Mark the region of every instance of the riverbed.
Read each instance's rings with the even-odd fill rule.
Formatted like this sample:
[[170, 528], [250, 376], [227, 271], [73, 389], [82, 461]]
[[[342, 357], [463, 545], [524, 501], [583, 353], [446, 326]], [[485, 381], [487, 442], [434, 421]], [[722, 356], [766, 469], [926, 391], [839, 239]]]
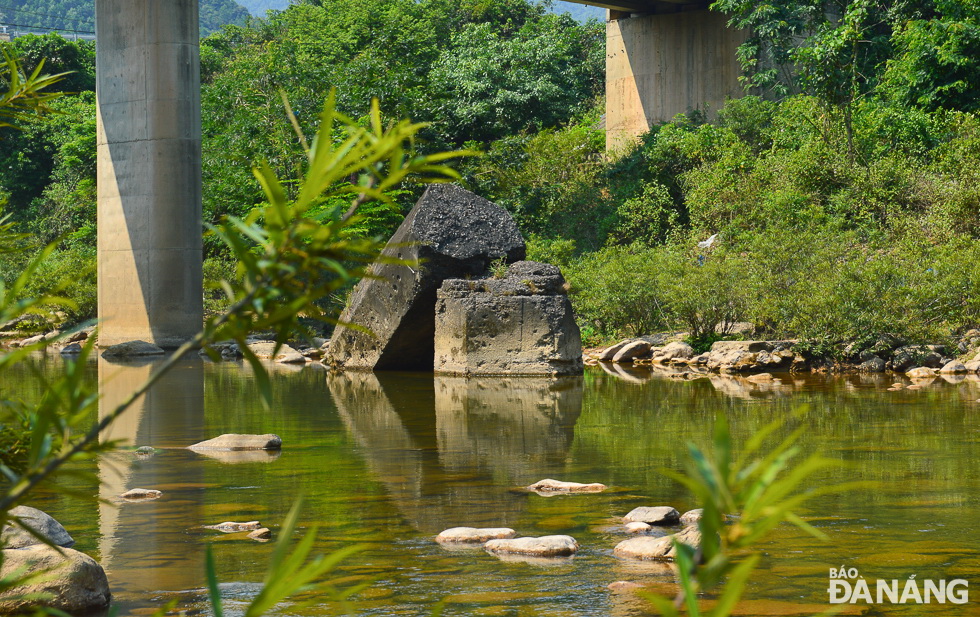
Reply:
[[[894, 378], [883, 376], [782, 376], [776, 383], [754, 384], [730, 376], [686, 381], [644, 371], [589, 368], [584, 377], [559, 379], [442, 377], [429, 374], [332, 374], [319, 367], [270, 365], [274, 401], [263, 408], [251, 369], [237, 362], [215, 363], [194, 358], [184, 361], [112, 428], [109, 438], [158, 449], [147, 459], [123, 450], [78, 465], [93, 478], [65, 478], [63, 486], [107, 500], [101, 505], [53, 489], [29, 503], [52, 514], [107, 571], [119, 615], [144, 615], [173, 600], [175, 613], [211, 615], [204, 587], [205, 546], [212, 546], [228, 615], [238, 615], [259, 587], [274, 545], [202, 528], [222, 521], [259, 521], [276, 534], [289, 509], [302, 496], [301, 533], [316, 527], [318, 553], [355, 545], [362, 547], [331, 575], [339, 591], [370, 582], [348, 600], [360, 615], [428, 615], [444, 600], [444, 615], [642, 616], [653, 612], [635, 593], [609, 591], [611, 581], [640, 581], [667, 595], [676, 592], [676, 573], [666, 565], [617, 560], [611, 550], [626, 537], [621, 517], [637, 505], [670, 505], [682, 512], [699, 506], [686, 490], [662, 471], [683, 469], [688, 442], [707, 445], [716, 413], [727, 415], [736, 444], [773, 419], [805, 411], [801, 457], [818, 451], [848, 465], [813, 478], [804, 488], [851, 480], [875, 481], [874, 489], [815, 498], [797, 512], [830, 538], [825, 543], [784, 524], [761, 545], [764, 557], [737, 612], [744, 615], [810, 615], [828, 609], [829, 568], [856, 568], [865, 579], [968, 580], [972, 588], [969, 605], [857, 605], [847, 614], [944, 615], [980, 614], [980, 379], [939, 380], [920, 390], [887, 391]], [[512, 527], [521, 535], [569, 534], [582, 545], [577, 557], [563, 560], [503, 560], [479, 550], [446, 550], [432, 541], [440, 530], [460, 525]], [[153, 362], [111, 363], [98, 359], [86, 367], [93, 387], [99, 386], [104, 410], [120, 400], [151, 372]], [[224, 433], [277, 433], [284, 440], [281, 454], [200, 455], [182, 448]], [[55, 376], [64, 360], [48, 355], [16, 369], [4, 391], [31, 400], [39, 395], [38, 375]], [[541, 496], [518, 489], [543, 478], [607, 484], [610, 490], [595, 495]], [[281, 615], [322, 615], [338, 606], [319, 594], [306, 607], [281, 606]], [[115, 496], [136, 487], [163, 491], [159, 500], [127, 504]]]

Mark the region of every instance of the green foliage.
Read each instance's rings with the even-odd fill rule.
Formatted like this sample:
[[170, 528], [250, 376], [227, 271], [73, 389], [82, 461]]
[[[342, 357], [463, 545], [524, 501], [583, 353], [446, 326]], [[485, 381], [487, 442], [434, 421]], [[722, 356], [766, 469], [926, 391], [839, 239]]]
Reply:
[[[663, 617], [677, 617], [684, 610], [690, 616], [725, 617], [731, 614], [744, 591], [750, 575], [761, 559], [759, 545], [769, 533], [779, 525], [788, 522], [817, 538], [826, 540], [827, 536], [792, 512], [813, 497], [870, 488], [871, 482], [853, 482], [807, 487], [808, 482], [815, 474], [842, 467], [841, 462], [814, 454], [796, 464], [791, 463], [801, 452], [796, 440], [807, 430], [804, 413], [788, 421], [798, 425], [776, 444], [769, 441], [788, 424], [787, 419], [777, 419], [752, 435], [738, 452], [730, 434], [724, 414], [717, 414], [712, 449], [708, 452], [689, 443], [689, 460], [684, 474], [669, 469], [664, 472], [688, 488], [703, 506], [703, 515], [698, 525], [703, 540], [699, 549], [675, 542], [681, 589], [673, 600], [645, 593]], [[716, 603], [707, 610], [700, 608], [699, 594], [720, 586]]]
[[594, 51], [600, 47], [601, 30], [597, 27], [579, 27], [568, 18], [550, 15], [528, 23], [512, 34], [502, 33], [490, 23], [471, 23], [453, 35], [451, 44], [436, 61], [430, 74], [430, 92], [435, 94], [429, 117], [437, 120], [442, 139], [452, 143], [460, 143], [459, 136], [480, 141], [487, 141], [524, 130], [538, 130], [558, 123], [579, 110], [598, 94], [596, 75], [601, 74]]
[[[300, 146], [281, 121], [280, 90], [285, 90], [304, 131], [316, 131], [318, 106], [332, 86], [338, 92], [337, 108], [364, 122], [370, 110], [364, 103], [375, 96], [393, 117], [410, 117], [431, 123], [420, 134], [419, 148], [429, 151], [500, 138], [523, 129], [538, 130], [567, 120], [589, 103], [602, 84], [602, 37], [599, 29], [545, 13], [543, 7], [525, 0], [450, 2], [446, 0], [368, 0], [364, 2], [302, 2], [242, 28], [229, 28], [202, 41], [205, 220], [216, 224], [226, 213], [241, 217], [262, 200], [246, 171], [255, 161], [264, 160], [280, 175], [292, 174], [304, 164]], [[393, 232], [401, 213], [380, 211], [384, 223], [372, 228], [383, 235]], [[402, 212], [418, 197], [420, 188], [410, 185], [395, 198]], [[501, 62], [512, 62], [515, 70], [506, 72], [508, 83], [501, 83]], [[223, 248], [208, 244], [210, 254]]]
[[935, 3], [938, 15], [910, 20], [900, 25], [893, 36], [894, 54], [887, 64], [883, 77], [883, 92], [901, 104], [920, 107], [927, 110], [946, 109], [973, 111], [980, 109], [980, 72], [974, 60], [980, 53], [980, 8], [974, 0], [940, 0]]
[[[111, 410], [102, 409], [95, 427], [83, 428], [95, 414], [99, 395], [85, 387], [86, 361], [95, 348], [92, 336], [77, 360], [66, 362], [63, 376], [45, 384], [41, 402], [26, 412], [30, 438], [25, 463], [20, 470], [0, 461], [0, 471], [7, 481], [0, 496], [0, 525], [6, 522], [7, 512], [57, 475], [82, 475], [88, 485], [99, 482], [89, 471], [65, 470], [65, 464], [114, 447], [99, 440], [103, 432], [187, 354], [214, 340], [236, 339], [253, 367], [264, 401], [271, 400], [270, 378], [244, 341], [250, 331], [275, 331], [279, 344], [299, 329], [301, 315], [333, 320], [337, 315], [325, 313], [316, 303], [367, 273], [367, 266], [377, 257], [381, 244], [350, 232], [357, 219], [357, 208], [370, 200], [392, 201], [388, 192], [411, 177], [420, 182], [443, 182], [459, 178], [444, 162], [471, 153], [451, 152], [421, 155], [414, 150], [415, 137], [425, 125], [403, 120], [384, 128], [377, 100], [373, 103], [366, 127], [335, 111], [335, 99], [331, 94], [320, 117], [321, 132], [309, 143], [291, 114], [307, 163], [291, 197], [266, 163], [253, 170], [265, 196], [265, 204], [243, 219], [230, 218], [213, 231], [231, 247], [238, 261], [235, 276], [221, 284], [229, 306], [228, 311], [207, 320], [204, 330], [160, 363], [145, 382]], [[297, 518], [298, 506], [286, 521], [262, 590], [245, 614], [262, 615], [294, 593], [322, 584], [322, 577], [351, 550], [328, 557], [311, 556], [316, 531], [311, 531], [294, 549], [289, 546]], [[9, 280], [0, 278], [0, 324], [33, 313], [44, 314], [66, 302], [60, 297], [27, 294], [33, 281], [47, 280], [41, 273], [57, 247], [50, 244]], [[44, 340], [0, 355], [0, 373], [51, 343]], [[24, 238], [13, 231], [13, 224], [0, 219], [0, 252], [16, 252]], [[25, 416], [14, 412], [17, 406], [0, 399], [0, 427], [12, 427]], [[210, 558], [209, 586], [217, 615], [222, 611]], [[26, 582], [22, 572], [0, 581], [4, 590]], [[346, 210], [334, 207], [327, 212], [322, 207], [343, 196], [350, 201]], [[94, 499], [91, 494], [77, 494], [78, 498]]]
[[565, 268], [565, 275], [570, 285], [573, 304], [581, 324], [601, 337], [638, 336], [664, 329], [670, 325], [670, 316], [664, 305], [665, 296], [664, 281], [656, 258], [660, 256], [640, 246], [610, 247], [584, 256], [574, 264]]
[[[82, 33], [95, 32], [95, 0], [6, 0], [4, 6], [0, 7], [0, 18], [6, 23], [18, 24], [22, 27], [80, 32]], [[202, 35], [206, 35], [228, 24], [243, 24], [248, 18], [248, 11], [233, 0], [199, 0], [199, 24]]]

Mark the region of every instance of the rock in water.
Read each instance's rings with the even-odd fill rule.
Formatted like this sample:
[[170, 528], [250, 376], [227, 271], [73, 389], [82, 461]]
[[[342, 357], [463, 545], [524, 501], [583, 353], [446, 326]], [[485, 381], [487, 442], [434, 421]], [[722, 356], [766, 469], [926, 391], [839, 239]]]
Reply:
[[138, 488], [134, 488], [120, 495], [120, 498], [130, 501], [153, 500], [162, 496], [162, 492], [158, 490]]
[[677, 510], [671, 507], [661, 506], [659, 507], [638, 507], [627, 514], [623, 519], [627, 522], [641, 522], [653, 525], [663, 526], [676, 524], [680, 521], [680, 516]]
[[441, 543], [477, 543], [481, 544], [493, 539], [510, 539], [515, 537], [516, 533], [513, 529], [507, 528], [485, 528], [457, 527], [445, 530], [436, 536], [435, 541]]
[[248, 348], [260, 359], [270, 359], [276, 362], [285, 364], [294, 363], [305, 363], [306, 359], [301, 353], [288, 345], [284, 344], [277, 346], [275, 342], [269, 341], [259, 341], [248, 344]]
[[492, 553], [528, 555], [538, 557], [557, 557], [575, 554], [579, 546], [575, 539], [566, 535], [554, 535], [538, 537], [526, 537], [511, 539], [490, 540], [484, 544], [484, 549]]
[[[107, 607], [111, 597], [105, 572], [102, 567], [89, 556], [69, 548], [56, 549], [42, 544], [16, 550], [4, 550], [0, 577], [6, 577], [18, 571], [22, 574], [45, 572], [49, 573], [25, 585], [17, 586], [0, 593], [0, 614], [17, 614], [29, 612], [32, 607], [43, 606], [71, 613], [84, 613]], [[38, 600], [39, 596], [47, 599]]]
[[680, 518], [680, 522], [685, 525], [697, 525], [703, 517], [703, 509], [699, 508], [685, 512]]
[[607, 489], [606, 485], [598, 483], [583, 484], [574, 482], [567, 482], [550, 479], [544, 479], [526, 487], [528, 491], [543, 492], [580, 493], [590, 493], [601, 492]]
[[247, 536], [250, 539], [260, 541], [265, 541], [271, 539], [271, 531], [267, 528], [261, 527], [249, 533]]
[[28, 506], [18, 506], [11, 509], [8, 513], [8, 520], [16, 519], [20, 520], [20, 525], [10, 524], [4, 525], [2, 532], [2, 541], [5, 549], [18, 549], [34, 545], [43, 544], [37, 537], [20, 526], [27, 526], [57, 546], [68, 548], [72, 547], [75, 543], [73, 539], [59, 522], [49, 515], [42, 511]]
[[205, 525], [204, 529], [216, 530], [225, 533], [236, 533], [246, 531], [256, 531], [262, 529], [262, 527], [259, 521], [239, 522], [230, 522], [224, 522], [214, 525]]
[[165, 353], [163, 349], [153, 344], [139, 340], [135, 340], [117, 344], [107, 348], [102, 352], [102, 357], [107, 358], [118, 358], [141, 357], [160, 355]]
[[625, 528], [627, 532], [635, 534], [645, 533], [651, 530], [652, 526], [646, 523], [638, 522], [630, 522], [625, 524]]
[[611, 362], [618, 363], [623, 363], [630, 362], [636, 358], [646, 355], [651, 351], [652, 347], [651, 343], [643, 340], [635, 340], [622, 347], [613, 357]]
[[225, 434], [218, 437], [191, 445], [187, 449], [196, 450], [220, 450], [227, 451], [250, 450], [280, 450], [282, 443], [280, 436], [272, 434], [255, 435], [245, 434]]
[[614, 553], [617, 557], [650, 560], [673, 560], [676, 554], [672, 539], [676, 538], [681, 543], [689, 545], [696, 549], [701, 545], [701, 534], [696, 526], [689, 526], [679, 533], [668, 536], [659, 537], [641, 536], [628, 539], [621, 542], [614, 548]]
[[967, 373], [968, 371], [967, 367], [962, 363], [958, 361], [951, 361], [942, 367], [939, 371], [940, 374], [960, 374]]
[[364, 370], [405, 369], [432, 370], [434, 357], [436, 293], [444, 280], [482, 275], [494, 260], [502, 259], [508, 263], [523, 260], [526, 251], [524, 241], [514, 221], [504, 209], [455, 185], [442, 184], [429, 187], [392, 237], [383, 252], [384, 257], [415, 262], [409, 265], [375, 263], [372, 267], [373, 278], [363, 278], [355, 288], [341, 321], [365, 327], [369, 332], [338, 326], [333, 335], [324, 363], [333, 366]]

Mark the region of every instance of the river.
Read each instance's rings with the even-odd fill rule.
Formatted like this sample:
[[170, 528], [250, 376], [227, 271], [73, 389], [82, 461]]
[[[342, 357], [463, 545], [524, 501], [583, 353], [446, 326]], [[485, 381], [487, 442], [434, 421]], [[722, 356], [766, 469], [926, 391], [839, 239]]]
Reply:
[[[660, 564], [626, 562], [613, 556], [612, 548], [626, 537], [620, 518], [637, 505], [670, 505], [682, 512], [699, 506], [684, 488], [661, 471], [683, 469], [688, 443], [708, 444], [715, 414], [726, 414], [737, 445], [773, 419], [805, 411], [801, 456], [819, 451], [848, 465], [812, 478], [804, 489], [850, 480], [874, 480], [874, 489], [815, 498], [797, 512], [831, 538], [825, 543], [784, 524], [759, 545], [764, 556], [736, 613], [744, 615], [810, 615], [828, 609], [828, 569], [856, 568], [865, 579], [963, 579], [980, 588], [980, 380], [941, 380], [919, 391], [886, 391], [893, 379], [882, 376], [783, 376], [778, 383], [757, 385], [726, 376], [686, 382], [642, 371], [589, 368], [582, 378], [462, 378], [415, 374], [331, 374], [320, 368], [270, 365], [274, 399], [268, 410], [261, 404], [252, 371], [238, 363], [214, 363], [194, 358], [184, 361], [113, 427], [108, 438], [158, 449], [150, 458], [122, 450], [74, 466], [91, 476], [64, 477], [60, 487], [38, 495], [29, 503], [54, 515], [77, 540], [75, 548], [93, 556], [107, 569], [118, 615], [147, 615], [171, 600], [186, 614], [212, 614], [203, 591], [205, 547], [211, 544], [228, 615], [238, 615], [257, 590], [274, 546], [202, 528], [225, 521], [259, 521], [275, 534], [290, 508], [302, 495], [301, 532], [317, 526], [317, 551], [330, 552], [354, 544], [363, 547], [331, 574], [337, 590], [371, 582], [349, 600], [360, 615], [428, 615], [444, 600], [444, 615], [641, 616], [652, 612], [636, 594], [606, 589], [616, 580], [639, 580], [668, 595], [676, 591], [674, 570]], [[458, 526], [510, 526], [523, 535], [569, 534], [583, 547], [575, 558], [555, 561], [503, 560], [479, 550], [445, 550], [431, 540], [440, 530]], [[281, 455], [204, 456], [182, 448], [224, 433], [277, 433], [284, 441]], [[104, 410], [124, 396], [149, 374], [153, 362], [113, 364], [100, 359], [87, 365], [92, 387], [99, 386]], [[972, 588], [969, 605], [856, 605], [846, 615], [980, 615], [980, 589]], [[33, 400], [39, 395], [39, 376], [55, 376], [64, 360], [51, 355], [15, 368], [3, 394]], [[544, 497], [517, 490], [542, 478], [608, 484], [602, 494]], [[322, 615], [338, 606], [318, 594], [304, 607], [281, 606], [281, 615]], [[164, 497], [150, 502], [122, 503], [115, 496], [134, 487], [162, 490]], [[69, 495], [71, 490], [103, 498], [102, 505]]]

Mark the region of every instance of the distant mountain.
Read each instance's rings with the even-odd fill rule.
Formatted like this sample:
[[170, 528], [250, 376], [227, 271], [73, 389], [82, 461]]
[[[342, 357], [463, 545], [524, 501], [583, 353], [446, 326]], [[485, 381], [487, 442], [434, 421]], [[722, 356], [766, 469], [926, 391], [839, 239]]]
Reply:
[[[17, 29], [37, 28], [42, 30], [94, 32], [94, 0], [1, 0], [0, 5], [0, 23], [10, 25]], [[248, 10], [232, 0], [200, 0], [200, 25], [202, 37], [227, 24], [243, 24], [248, 17]]]
[[[592, 18], [603, 20], [605, 16], [605, 10], [601, 8], [561, 1], [556, 1], [551, 11], [557, 13], [569, 12], [576, 20], [583, 21]], [[284, 10], [291, 0], [238, 0], [238, 3], [248, 9], [253, 15], [264, 16], [268, 10]]]

